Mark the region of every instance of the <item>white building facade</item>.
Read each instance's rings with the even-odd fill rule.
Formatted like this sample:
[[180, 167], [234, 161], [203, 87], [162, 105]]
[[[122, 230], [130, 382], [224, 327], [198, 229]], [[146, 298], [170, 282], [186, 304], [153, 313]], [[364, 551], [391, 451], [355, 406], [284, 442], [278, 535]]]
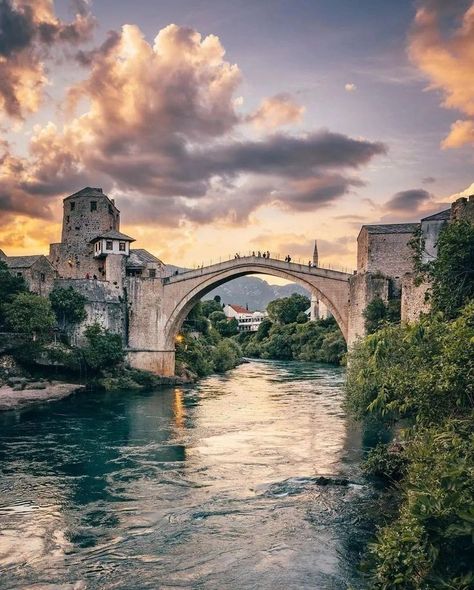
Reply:
[[241, 306], [233, 304], [228, 304], [224, 306], [223, 311], [227, 319], [236, 319], [238, 323], [238, 328], [239, 332], [256, 332], [261, 322], [269, 315], [265, 312], [257, 311], [251, 311]]

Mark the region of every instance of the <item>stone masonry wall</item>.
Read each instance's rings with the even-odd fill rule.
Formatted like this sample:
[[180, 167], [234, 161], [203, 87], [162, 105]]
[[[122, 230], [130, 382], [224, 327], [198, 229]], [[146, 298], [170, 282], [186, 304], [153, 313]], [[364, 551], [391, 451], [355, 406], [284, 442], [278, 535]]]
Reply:
[[79, 325], [70, 330], [71, 343], [80, 346], [84, 344], [84, 331], [87, 326], [97, 322], [103, 327], [113, 332], [121, 335], [125, 345], [126, 329], [126, 305], [120, 289], [109, 282], [83, 279], [57, 279], [55, 283], [57, 286], [65, 288], [72, 287], [86, 297], [87, 301], [85, 308], [87, 315], [86, 320]]
[[418, 321], [421, 315], [430, 312], [430, 306], [425, 299], [429, 287], [429, 283], [423, 283], [420, 285], [416, 285], [415, 276], [413, 273], [407, 273], [402, 280], [401, 314], [401, 321], [405, 323], [412, 323]]
[[348, 346], [352, 345], [360, 338], [366, 336], [365, 325], [365, 320], [363, 316], [363, 312], [367, 306], [374, 298], [379, 297], [388, 302], [389, 295], [390, 281], [388, 278], [370, 273], [354, 274], [349, 280], [350, 288], [349, 322], [348, 335]]
[[407, 243], [411, 240], [413, 233], [394, 233], [392, 234], [369, 234], [368, 239], [368, 251], [366, 272], [370, 272], [374, 273], [379, 272], [387, 276], [395, 278], [401, 277], [406, 273], [411, 271], [413, 266], [412, 258], [414, 253]]
[[48, 258], [58, 273], [60, 278], [84, 279], [88, 273], [91, 278], [95, 275], [100, 279], [105, 278], [105, 261], [100, 258], [94, 258], [92, 244], [88, 244], [79, 251], [75, 244], [65, 243], [57, 243], [55, 244], [50, 244], [50, 253]]
[[[98, 235], [112, 229], [116, 230], [120, 230], [120, 216], [119, 212], [109, 199], [104, 195], [93, 195], [91, 196], [79, 196], [65, 199], [63, 205], [64, 209], [63, 216], [62, 242], [75, 243], [79, 250], [80, 250], [94, 238]], [[91, 210], [91, 202], [95, 202], [96, 210]]]

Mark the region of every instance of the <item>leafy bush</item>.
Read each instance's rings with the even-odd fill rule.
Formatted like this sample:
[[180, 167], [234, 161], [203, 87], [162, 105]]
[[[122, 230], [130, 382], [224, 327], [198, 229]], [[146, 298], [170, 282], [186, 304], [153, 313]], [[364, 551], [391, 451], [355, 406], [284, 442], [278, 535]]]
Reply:
[[86, 346], [82, 350], [84, 359], [89, 367], [97, 371], [109, 370], [123, 363], [125, 356], [121, 335], [112, 333], [96, 323], [87, 327], [84, 332], [87, 342]]
[[357, 344], [351, 352], [347, 375], [347, 404], [356, 416], [363, 417], [369, 413], [388, 421], [411, 418], [422, 424], [435, 423], [449, 416], [456, 416], [473, 407], [474, 387], [472, 376], [474, 372], [474, 303], [469, 303], [454, 322], [445, 322], [440, 315], [423, 319], [415, 325], [386, 327]]
[[16, 332], [31, 334], [33, 340], [42, 339], [50, 332], [55, 325], [56, 321], [51, 305], [48, 299], [32, 293], [26, 292], [20, 292], [15, 296], [11, 302], [4, 305], [5, 320], [9, 328]]
[[474, 439], [473, 434], [474, 412], [474, 301], [459, 311], [455, 320], [448, 321], [440, 312], [411, 326], [387, 326], [356, 345], [350, 355], [347, 377], [348, 407], [360, 418], [375, 417], [389, 423], [402, 419], [406, 423], [404, 451], [392, 457], [389, 447], [378, 447], [368, 456], [366, 470], [393, 480], [399, 479], [400, 508], [395, 518], [380, 529], [375, 542], [371, 545], [368, 563], [372, 588], [382, 590], [394, 588], [420, 590], [448, 588], [466, 589], [474, 587], [473, 565], [474, 561]]
[[270, 302], [267, 307], [267, 311], [270, 318], [273, 322], [284, 324], [288, 324], [297, 322], [298, 313], [305, 311], [310, 305], [310, 301], [308, 297], [295, 293], [288, 297], [281, 298]]
[[61, 327], [64, 329], [67, 324], [73, 325], [79, 323], [85, 319], [87, 315], [85, 309], [86, 297], [70, 286], [66, 288], [59, 287], [55, 287], [49, 296], [52, 308]]
[[419, 430], [407, 448], [408, 467], [407, 474], [402, 484], [403, 503], [397, 520], [378, 531], [377, 542], [370, 546], [373, 588], [383, 590], [396, 587], [412, 590], [451, 588], [462, 589], [472, 588], [474, 584], [474, 546], [472, 542], [474, 535], [474, 440], [471, 418], [464, 420], [452, 420], [440, 426]]
[[399, 481], [405, 472], [407, 463], [407, 459], [404, 453], [404, 449], [401, 445], [393, 444], [387, 445], [380, 442], [375, 448], [370, 451], [363, 465], [364, 472], [390, 481]]
[[0, 260], [0, 325], [4, 324], [5, 320], [5, 305], [11, 303], [17, 294], [27, 291], [27, 286], [23, 277], [14, 276], [10, 271], [6, 263], [2, 260]]
[[454, 318], [465, 304], [474, 298], [474, 225], [466, 221], [457, 221], [448, 224], [441, 232], [438, 242], [438, 257], [429, 267], [429, 275], [432, 282], [431, 297], [433, 309], [441, 311], [449, 318]]
[[239, 363], [242, 353], [237, 343], [230, 339], [226, 339], [219, 342], [212, 352], [212, 360], [215, 372], [221, 373], [234, 368]]
[[372, 334], [387, 324], [400, 322], [401, 307], [401, 303], [400, 299], [392, 299], [387, 303], [379, 297], [376, 297], [369, 303], [363, 313], [365, 321], [365, 327], [367, 334]]
[[232, 318], [229, 320], [225, 319], [225, 320], [218, 321], [215, 327], [219, 334], [224, 337], [228, 337], [233, 336], [238, 334], [238, 322], [236, 318]]

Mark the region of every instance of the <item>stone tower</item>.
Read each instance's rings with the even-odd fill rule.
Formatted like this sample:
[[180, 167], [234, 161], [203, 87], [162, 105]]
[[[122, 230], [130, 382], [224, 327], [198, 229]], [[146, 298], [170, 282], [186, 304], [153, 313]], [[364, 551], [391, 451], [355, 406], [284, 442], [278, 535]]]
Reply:
[[63, 210], [62, 243], [76, 244], [80, 248], [98, 235], [110, 230], [120, 231], [120, 213], [113, 201], [104, 194], [101, 188], [87, 187], [63, 199]]
[[[315, 292], [312, 292], [311, 298], [310, 315], [310, 320], [315, 321], [319, 319], [319, 301], [317, 296]], [[312, 263], [315, 268], [319, 265], [319, 257], [318, 253], [317, 240], [314, 241], [314, 246]]]
[[106, 279], [106, 270], [104, 260], [94, 256], [94, 246], [92, 242], [96, 237], [111, 231], [118, 232], [120, 227], [120, 213], [112, 200], [104, 194], [101, 188], [87, 187], [63, 199], [63, 215], [62, 238], [61, 243], [51, 244], [50, 249], [49, 259], [61, 278], [91, 278]]

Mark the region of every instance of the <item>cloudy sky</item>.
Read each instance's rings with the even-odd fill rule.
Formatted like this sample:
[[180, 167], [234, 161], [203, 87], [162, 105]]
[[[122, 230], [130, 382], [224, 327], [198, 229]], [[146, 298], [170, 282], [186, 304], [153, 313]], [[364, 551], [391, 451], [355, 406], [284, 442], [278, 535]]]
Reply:
[[352, 268], [355, 261], [355, 239], [362, 223], [413, 221], [443, 208], [458, 195], [474, 193], [474, 9], [473, 0], [400, 0], [394, 2], [375, 0], [140, 0], [0, 0], [0, 246], [8, 254], [47, 253], [49, 243], [59, 241], [62, 198], [84, 186], [102, 186], [122, 210], [122, 229], [165, 261], [189, 265], [239, 251], [263, 249], [309, 259], [313, 238], [318, 238], [323, 262]]

